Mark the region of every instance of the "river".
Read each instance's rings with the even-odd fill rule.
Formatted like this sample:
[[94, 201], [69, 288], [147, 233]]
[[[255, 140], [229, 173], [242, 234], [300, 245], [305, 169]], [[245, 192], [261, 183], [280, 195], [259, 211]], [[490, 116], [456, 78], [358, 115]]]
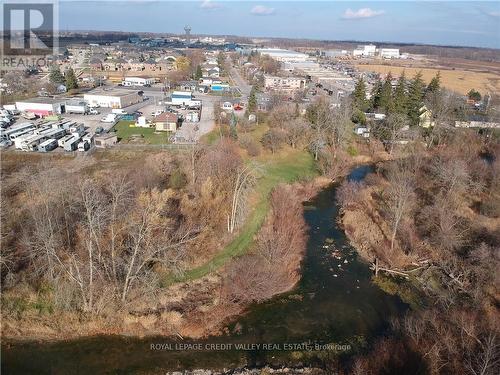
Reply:
[[[402, 314], [408, 307], [397, 297], [386, 294], [371, 281], [371, 273], [367, 264], [360, 261], [354, 249], [350, 246], [343, 230], [337, 225], [338, 209], [335, 198], [336, 185], [326, 188], [305, 205], [304, 217], [311, 231], [304, 260], [301, 280], [294, 290], [263, 303], [250, 306], [246, 314], [228, 325], [226, 335], [194, 341], [158, 337], [142, 339], [117, 336], [100, 336], [53, 343], [19, 343], [2, 346], [2, 374], [30, 374], [151, 373], [163, 373], [167, 370], [236, 368], [244, 366], [319, 365], [328, 357], [338, 357], [345, 358], [365, 348], [374, 338], [387, 332], [390, 318]], [[360, 181], [373, 169], [369, 166], [363, 166], [353, 169], [347, 178], [351, 180]], [[247, 346], [237, 348], [241, 343]]]

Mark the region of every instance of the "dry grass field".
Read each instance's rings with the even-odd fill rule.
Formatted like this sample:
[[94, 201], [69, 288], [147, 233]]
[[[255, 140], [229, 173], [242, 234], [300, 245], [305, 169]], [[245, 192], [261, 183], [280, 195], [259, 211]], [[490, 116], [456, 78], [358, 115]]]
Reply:
[[500, 96], [500, 63], [494, 62], [486, 62], [457, 59], [420, 59], [418, 60], [394, 60], [390, 61], [376, 60], [366, 60], [356, 64], [358, 70], [378, 72], [384, 75], [390, 72], [393, 76], [397, 77], [404, 71], [407, 77], [412, 78], [417, 72], [421, 71], [424, 79], [427, 83], [436, 75], [439, 70], [443, 86], [464, 95], [471, 89], [475, 89], [484, 94], [489, 93], [495, 97]]

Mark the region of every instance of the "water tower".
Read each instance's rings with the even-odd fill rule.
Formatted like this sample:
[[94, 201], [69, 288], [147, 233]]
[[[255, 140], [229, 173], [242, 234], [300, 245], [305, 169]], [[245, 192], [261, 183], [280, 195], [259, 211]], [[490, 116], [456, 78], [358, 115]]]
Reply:
[[191, 27], [188, 25], [187, 24], [184, 28], [186, 41], [189, 45], [190, 42], [191, 34]]

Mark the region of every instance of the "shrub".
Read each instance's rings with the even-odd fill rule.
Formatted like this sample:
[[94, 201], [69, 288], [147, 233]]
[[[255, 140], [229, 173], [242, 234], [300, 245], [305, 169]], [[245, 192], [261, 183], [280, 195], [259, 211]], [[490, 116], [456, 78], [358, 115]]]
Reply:
[[187, 182], [186, 176], [184, 174], [180, 169], [175, 169], [171, 174], [169, 178], [169, 186], [174, 189], [180, 189], [186, 186]]

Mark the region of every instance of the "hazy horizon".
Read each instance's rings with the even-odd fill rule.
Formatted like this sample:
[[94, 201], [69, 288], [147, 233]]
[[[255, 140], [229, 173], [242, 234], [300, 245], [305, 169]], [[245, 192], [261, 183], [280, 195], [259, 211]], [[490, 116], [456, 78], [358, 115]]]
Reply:
[[500, 4], [496, 2], [460, 1], [456, 2], [388, 1], [372, 2], [356, 1], [352, 2], [304, 1], [150, 1], [123, 1], [63, 0], [59, 2], [60, 18], [60, 31], [102, 31], [182, 34], [184, 26], [188, 23], [192, 28], [192, 34], [207, 35], [230, 35], [254, 38], [287, 38], [338, 41], [369, 41], [385, 43], [424, 44], [450, 46], [500, 48]]

